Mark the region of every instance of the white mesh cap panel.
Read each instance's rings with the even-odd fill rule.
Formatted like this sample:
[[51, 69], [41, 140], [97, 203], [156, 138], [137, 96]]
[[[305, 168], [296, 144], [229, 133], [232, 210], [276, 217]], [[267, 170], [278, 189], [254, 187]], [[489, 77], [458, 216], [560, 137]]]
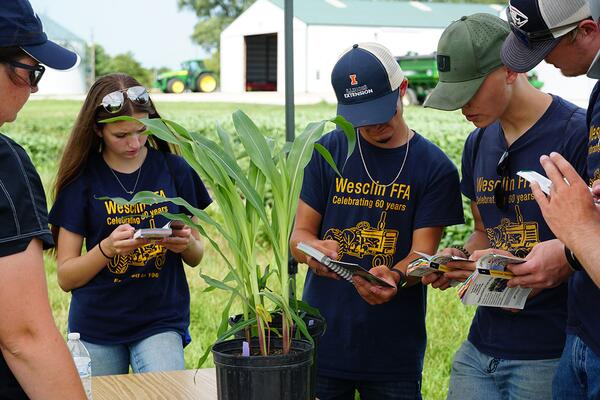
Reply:
[[[377, 57], [384, 67], [388, 75], [391, 89], [395, 90], [399, 88], [404, 79], [403, 73], [398, 63], [389, 50], [384, 46], [378, 43], [372, 42], [364, 42], [362, 43], [358, 43], [358, 47], [363, 49], [371, 53], [376, 57]], [[342, 55], [353, 49], [352, 45], [344, 51]]]
[[[554, 29], [559, 27], [576, 23], [591, 16], [591, 12], [587, 0], [538, 0], [539, 9], [542, 17], [550, 29]], [[558, 29], [552, 33], [555, 38], [557, 38], [565, 34], [574, 29], [574, 26], [569, 26], [562, 29]]]

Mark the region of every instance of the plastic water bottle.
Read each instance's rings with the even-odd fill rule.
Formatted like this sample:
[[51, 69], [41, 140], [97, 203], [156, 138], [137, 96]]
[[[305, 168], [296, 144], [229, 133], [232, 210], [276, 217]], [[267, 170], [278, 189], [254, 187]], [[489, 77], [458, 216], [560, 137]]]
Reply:
[[92, 400], [92, 387], [91, 358], [89, 353], [83, 344], [80, 340], [80, 334], [75, 332], [68, 333], [68, 340], [67, 345], [72, 355], [86, 394], [88, 400]]

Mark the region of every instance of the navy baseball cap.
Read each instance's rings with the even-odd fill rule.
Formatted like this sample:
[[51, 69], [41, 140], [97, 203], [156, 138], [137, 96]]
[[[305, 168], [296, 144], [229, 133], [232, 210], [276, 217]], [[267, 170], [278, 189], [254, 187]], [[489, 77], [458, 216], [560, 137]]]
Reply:
[[507, 18], [511, 28], [511, 32], [503, 45], [501, 56], [503, 63], [512, 70], [520, 73], [529, 71], [541, 62], [554, 48], [565, 34], [576, 28], [579, 22], [591, 16], [587, 0], [510, 0], [507, 10]]
[[67, 70], [76, 66], [79, 62], [79, 56], [74, 52], [66, 49], [49, 40], [44, 32], [41, 20], [34, 12], [31, 5], [28, 0], [12, 0], [0, 2], [0, 47], [19, 47], [37, 61], [51, 68], [61, 70]]
[[337, 112], [356, 127], [385, 123], [391, 120], [395, 113], [399, 96], [399, 88], [405, 78], [398, 63], [387, 48], [377, 43], [361, 43], [355, 44], [344, 52], [335, 65], [332, 72], [331, 81], [338, 101]]

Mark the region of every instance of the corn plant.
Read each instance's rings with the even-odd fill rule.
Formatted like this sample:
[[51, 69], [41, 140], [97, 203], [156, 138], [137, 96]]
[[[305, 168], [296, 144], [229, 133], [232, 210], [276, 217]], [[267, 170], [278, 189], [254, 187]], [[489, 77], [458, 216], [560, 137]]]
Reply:
[[[150, 192], [138, 192], [129, 203], [159, 203], [167, 200], [187, 208], [197, 219], [198, 224], [184, 214], [165, 214], [169, 218], [181, 220], [199, 231], [222, 257], [228, 268], [228, 275], [222, 280], [202, 275], [209, 287], [229, 291], [231, 295], [223, 310], [217, 341], [223, 340], [244, 328], [249, 341], [251, 326], [255, 326], [261, 355], [269, 354], [269, 338], [274, 329], [270, 328], [272, 310], [268, 307], [274, 305], [282, 317], [281, 335], [284, 355], [290, 349], [292, 328], [294, 324], [306, 339], [312, 340], [304, 322], [299, 315], [297, 302], [290, 298], [290, 278], [288, 273], [289, 241], [305, 169], [315, 148], [339, 175], [337, 168], [330, 153], [316, 141], [322, 136], [326, 123], [331, 122], [342, 128], [348, 139], [348, 158], [354, 148], [356, 138], [352, 126], [341, 117], [309, 124], [293, 142], [278, 146], [276, 141], [265, 137], [247, 115], [237, 110], [233, 115], [234, 128], [244, 151], [238, 154], [234, 149], [231, 135], [221, 128], [216, 127], [220, 143], [188, 130], [173, 121], [154, 119], [138, 120], [147, 126], [147, 132], [179, 147], [183, 157], [200, 176], [210, 191], [222, 217], [220, 223], [202, 210], [196, 209], [181, 198], [164, 198]], [[229, 259], [202, 226], [206, 224], [214, 226], [225, 240], [232, 255]], [[264, 235], [270, 249], [270, 268], [260, 266], [256, 258], [262, 250], [258, 235]], [[237, 298], [243, 306], [243, 319], [230, 328], [228, 324], [231, 306]], [[278, 277], [278, 289], [274, 290], [266, 287], [267, 278], [273, 273]], [[130, 117], [117, 117], [103, 122], [134, 119]], [[264, 194], [269, 188], [272, 195], [267, 205]], [[198, 363], [199, 367], [210, 353], [208, 348]], [[124, 199], [112, 199], [120, 203], [126, 203]]]

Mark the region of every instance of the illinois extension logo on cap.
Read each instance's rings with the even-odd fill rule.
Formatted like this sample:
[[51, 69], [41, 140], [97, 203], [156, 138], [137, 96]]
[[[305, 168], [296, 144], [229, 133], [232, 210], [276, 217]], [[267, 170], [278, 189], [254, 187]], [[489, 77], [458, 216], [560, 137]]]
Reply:
[[331, 80], [338, 102], [338, 113], [344, 117], [356, 127], [379, 124], [387, 122], [394, 116], [399, 96], [399, 88], [404, 79], [400, 66], [387, 48], [377, 43], [360, 43], [352, 46], [344, 52], [333, 68]]

